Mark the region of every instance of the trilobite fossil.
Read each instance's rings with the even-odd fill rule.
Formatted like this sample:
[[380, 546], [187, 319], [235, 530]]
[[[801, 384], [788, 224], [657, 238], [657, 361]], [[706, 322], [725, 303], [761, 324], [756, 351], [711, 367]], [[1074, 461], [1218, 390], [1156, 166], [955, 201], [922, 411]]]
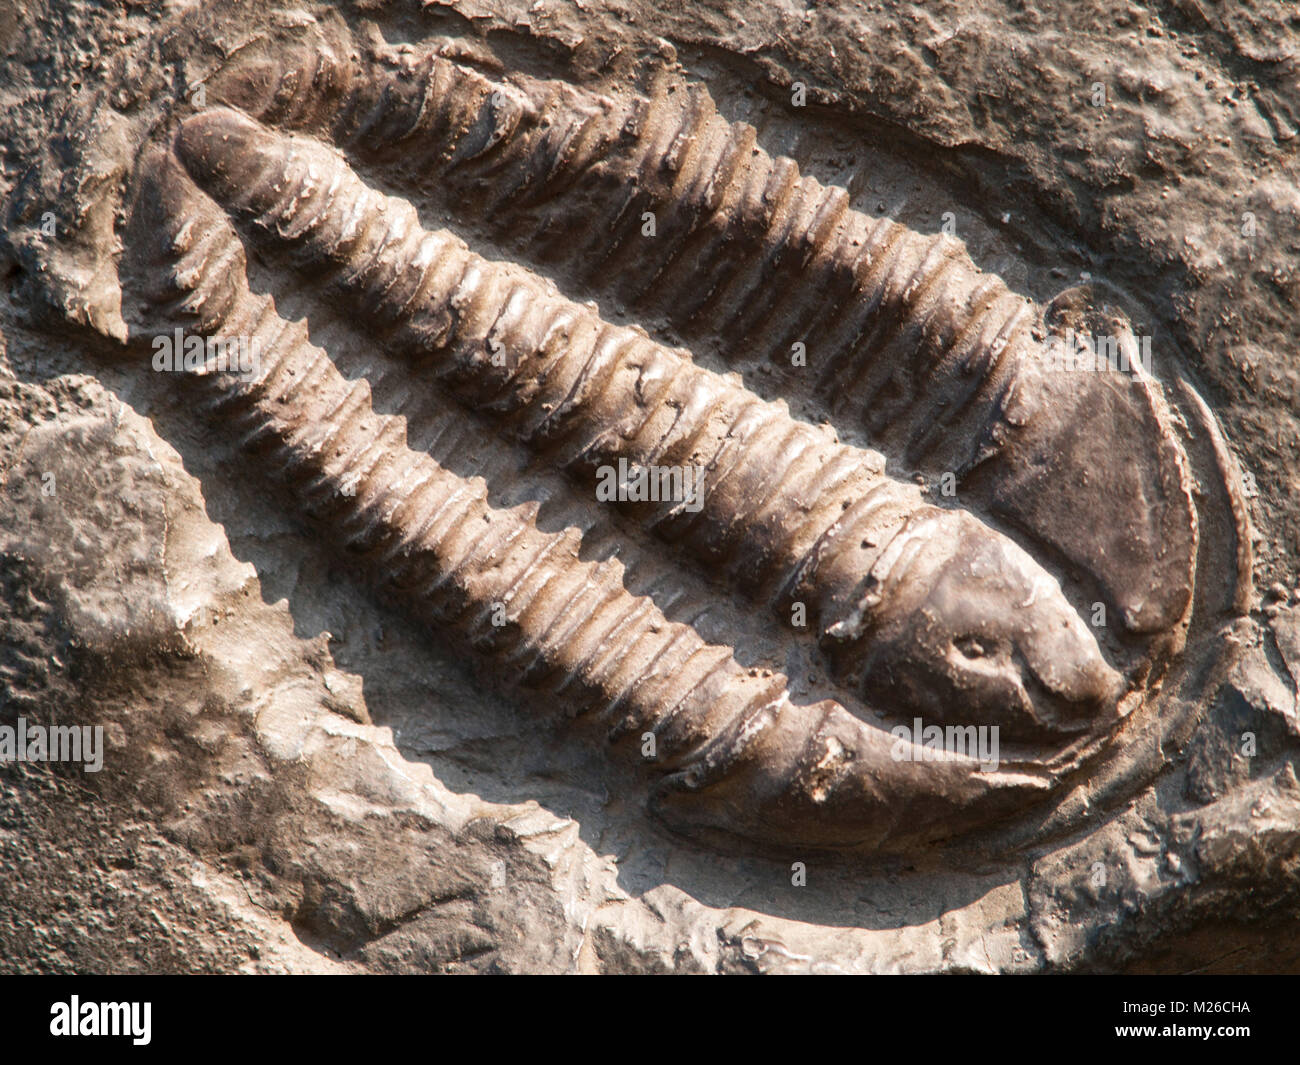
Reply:
[[[1176, 631], [1190, 606], [1198, 546], [1193, 480], [1160, 387], [1143, 374], [1062, 374], [1045, 371], [1035, 307], [972, 263], [958, 240], [926, 235], [852, 209], [846, 191], [801, 174], [796, 162], [763, 152], [751, 126], [722, 119], [703, 85], [668, 85], [652, 96], [615, 98], [524, 75], [495, 76], [440, 54], [438, 47], [359, 47], [344, 36], [326, 34], [323, 40], [246, 50], [212, 80], [214, 94], [275, 125], [317, 132], [499, 233], [533, 259], [575, 262], [585, 278], [647, 313], [662, 312], [690, 338], [709, 336], [733, 359], [767, 351], [791, 395], [814, 392], [908, 466], [955, 473], [963, 499], [1001, 516], [1085, 572], [1134, 634]], [[790, 372], [788, 353], [795, 341], [808, 351], [808, 368]], [[647, 211], [655, 217], [655, 238], [640, 235]], [[1084, 530], [1072, 516], [1080, 509], [1093, 518]]]
[[[439, 46], [361, 45], [340, 27], [272, 35], [238, 50], [208, 80], [208, 103], [165, 121], [135, 169], [121, 278], [148, 305], [132, 319], [131, 351], [173, 324], [212, 337], [257, 336], [265, 361], [249, 380], [209, 365], [189, 377], [204, 410], [372, 580], [479, 665], [480, 675], [544, 712], [573, 718], [654, 781], [653, 806], [672, 826], [701, 838], [737, 837], [773, 847], [905, 848], [1021, 813], [1098, 764], [1136, 709], [1148, 711], [1173, 677], [1197, 607], [1198, 564], [1224, 562], [1198, 535], [1197, 482], [1233, 499], [1231, 462], [1195, 394], [1176, 415], [1160, 382], [1144, 374], [1057, 375], [1043, 365], [1040, 311], [972, 263], [961, 245], [855, 211], [847, 194], [764, 152], [752, 127], [722, 120], [703, 87], [667, 84], [644, 97], [618, 98], [445, 55]], [[347, 374], [245, 278], [254, 264], [324, 315], [341, 309], [363, 339], [400, 363], [401, 389], [435, 398], [441, 426], [485, 452], [512, 447], [565, 476], [547, 487], [597, 511], [593, 475], [614, 462], [705, 470], [696, 508], [679, 499], [623, 504], [626, 531], [686, 574], [769, 606], [788, 640], [816, 639], [829, 664], [833, 697], [800, 701], [783, 673], [741, 665], [739, 629], [711, 643], [658, 599], [634, 592], [617, 559], [584, 556], [585, 533], [540, 521], [537, 503], [451, 468]], [[780, 369], [762, 390], [576, 301], [534, 268], [553, 261], [578, 265], [581, 295], [612, 296], [703, 341], [743, 370], [755, 351]], [[914, 719], [1003, 729], [1001, 767], [986, 773], [971, 757], [900, 758], [891, 725]], [[838, 424], [864, 430], [881, 451], [843, 443], [831, 429], [802, 420], [770, 392], [817, 399]], [[447, 229], [425, 229], [413, 205], [448, 208], [469, 240], [488, 232], [521, 263], [493, 261]], [[941, 469], [959, 475], [958, 505], [939, 505], [902, 476]], [[1078, 612], [1095, 595], [1116, 606], [1121, 626], [1094, 631]], [[1250, 564], [1240, 513], [1230, 513], [1237, 535], [1235, 604]], [[1176, 428], [1189, 409], [1206, 445], [1191, 458]], [[785, 356], [796, 340], [810, 353], [806, 370], [792, 371]]]
[[[208, 335], [257, 336], [264, 358], [252, 380], [207, 367], [190, 376], [215, 424], [238, 437], [271, 477], [289, 487], [300, 507], [420, 617], [487, 664], [516, 691], [596, 725], [618, 746], [662, 778], [655, 792], [656, 810], [681, 830], [715, 832], [773, 845], [874, 847], [940, 835], [1006, 813], [1045, 791], [1087, 753], [1078, 745], [984, 773], [972, 758], [897, 760], [895, 739], [829, 700], [805, 706], [791, 702], [783, 675], [740, 667], [727, 648], [707, 645], [690, 626], [667, 621], [653, 602], [625, 591], [617, 563], [581, 561], [574, 532], [544, 532], [534, 522], [535, 503], [504, 509], [488, 504], [484, 485], [459, 477], [406, 444], [402, 419], [374, 412], [364, 382], [348, 382], [306, 337], [305, 325], [281, 319], [270, 297], [251, 294], [244, 276], [244, 249], [226, 217], [192, 183], [173, 154], [157, 154], [143, 165], [130, 228], [130, 255], [158, 322], [183, 322]], [[648, 761], [635, 752], [647, 732], [658, 737], [656, 757]], [[496, 606], [504, 605], [507, 624], [492, 623]]]
[[654, 505], [648, 520], [656, 530], [730, 572], [748, 594], [774, 597], [777, 615], [789, 619], [791, 603], [807, 599], [811, 623], [873, 697], [942, 717], [956, 701], [967, 721], [1078, 728], [1118, 699], [1119, 679], [1055, 581], [1019, 547], [965, 512], [926, 504], [917, 489], [886, 477], [883, 456], [837, 443], [829, 432], [794, 420], [787, 411], [635, 332], [607, 325], [593, 312], [547, 291], [523, 270], [481, 259], [449, 233], [425, 233], [409, 204], [368, 190], [338, 158], [308, 142], [277, 137], [229, 110], [190, 118], [180, 130], [179, 153], [202, 185], [227, 207], [299, 248], [309, 267], [328, 270], [371, 323], [390, 328], [391, 342], [417, 360], [444, 354], [427, 379], [447, 381], [475, 409], [496, 411], [515, 435], [567, 468], [628, 460], [639, 465], [691, 466], [701, 471], [699, 509], [691, 513], [679, 499]]

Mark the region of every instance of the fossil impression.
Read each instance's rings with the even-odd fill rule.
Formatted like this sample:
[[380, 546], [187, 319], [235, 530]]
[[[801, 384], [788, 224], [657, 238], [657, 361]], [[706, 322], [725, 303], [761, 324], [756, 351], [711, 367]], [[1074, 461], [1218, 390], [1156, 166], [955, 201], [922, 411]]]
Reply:
[[[173, 326], [208, 338], [207, 358], [184, 377], [204, 412], [374, 584], [476, 663], [483, 679], [607, 742], [617, 759], [650, 778], [652, 809], [673, 828], [705, 840], [741, 839], [773, 848], [906, 849], [1022, 813], [1103, 757], [1130, 714], [1150, 706], [1191, 631], [1199, 540], [1193, 471], [1160, 382], [1144, 373], [1057, 374], [1044, 365], [1039, 310], [971, 263], [961, 244], [853, 211], [847, 194], [762, 151], [752, 127], [722, 120], [704, 88], [673, 87], [618, 102], [561, 82], [497, 73], [429, 46], [358, 44], [339, 26], [242, 46], [207, 82], [213, 107], [170, 119], [135, 166], [121, 274], [125, 289], [146, 302], [132, 317], [127, 349], [138, 353]], [[634, 593], [618, 557], [588, 558], [583, 530], [540, 520], [539, 504], [438, 459], [402, 416], [381, 411], [368, 377], [342, 372], [328, 340], [310, 343], [307, 322], [341, 312], [353, 337], [400, 364], [401, 389], [436, 397], [448, 425], [460, 425], [483, 452], [512, 448], [565, 477], [554, 484], [582, 510], [607, 508], [596, 486], [610, 468], [693, 471], [693, 493], [610, 501], [628, 532], [742, 605], [765, 604], [783, 647], [813, 645], [834, 697], [800, 700], [783, 672], [743, 665], [740, 633], [711, 641], [652, 596]], [[764, 353], [785, 396], [816, 399], [840, 422], [865, 431], [880, 451], [842, 443], [832, 429], [797, 419], [787, 404], [566, 296], [542, 269], [550, 261], [579, 266], [583, 285], [670, 321], [689, 341], [712, 342], [733, 365]], [[993, 771], [968, 753], [929, 759], [919, 735], [900, 741], [890, 726], [917, 721], [1001, 729], [1002, 756]], [[417, 209], [436, 204], [518, 250], [519, 264], [477, 254], [456, 232], [422, 227]], [[943, 506], [887, 469], [886, 454], [903, 471], [954, 471], [961, 506]], [[262, 357], [250, 374], [234, 373], [211, 356], [234, 338], [251, 338]], [[1097, 631], [1079, 613], [1096, 596], [1109, 602], [1121, 624]], [[276, 305], [283, 284], [308, 303], [308, 321], [290, 321]], [[807, 368], [789, 368], [794, 342], [807, 348]], [[402, 195], [384, 195], [366, 178], [377, 172]]]
[[[810, 706], [791, 703], [783, 675], [742, 668], [727, 648], [707, 645], [690, 626], [668, 622], [653, 602], [623, 589], [618, 562], [581, 562], [577, 536], [538, 529], [533, 504], [504, 509], [489, 506], [482, 483], [456, 476], [406, 444], [403, 420], [374, 412], [364, 382], [347, 382], [323, 351], [307, 342], [305, 325], [281, 319], [271, 298], [249, 292], [243, 247], [229, 222], [168, 154], [145, 159], [131, 226], [133, 256], [158, 287], [150, 293], [159, 320], [184, 322], [210, 336], [251, 336], [264, 354], [251, 380], [210, 366], [191, 375], [215, 424], [241, 438], [245, 447], [346, 550], [364, 558], [376, 579], [405, 597], [414, 613], [484, 660], [542, 706], [563, 705], [571, 716], [591, 719], [622, 749], [663, 777], [655, 791], [655, 807], [669, 823], [683, 830], [725, 833], [766, 844], [869, 847], [936, 834], [1009, 811], [1045, 789], [1072, 763], [1049, 759], [984, 773], [972, 757], [936, 762], [897, 760], [895, 739], [828, 700]], [[648, 761], [640, 753], [646, 732], [656, 736], [656, 756]], [[496, 604], [505, 606], [507, 624], [493, 625]]]

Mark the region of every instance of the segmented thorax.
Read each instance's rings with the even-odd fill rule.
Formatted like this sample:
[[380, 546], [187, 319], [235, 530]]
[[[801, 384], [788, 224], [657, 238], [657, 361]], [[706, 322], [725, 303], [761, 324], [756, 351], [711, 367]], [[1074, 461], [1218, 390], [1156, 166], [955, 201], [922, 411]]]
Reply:
[[[1054, 579], [1012, 542], [965, 512], [926, 504], [917, 489], [886, 477], [882, 455], [839, 444], [828, 430], [795, 421], [783, 404], [771, 403], [633, 330], [612, 326], [518, 268], [484, 260], [449, 233], [425, 233], [409, 203], [368, 190], [339, 159], [321, 147], [270, 133], [232, 111], [216, 111], [186, 121], [178, 152], [202, 186], [261, 234], [291, 246], [304, 266], [325, 273], [405, 356], [429, 364], [428, 379], [445, 382], [469, 407], [498, 415], [502, 428], [578, 475], [619, 462], [690, 470], [693, 493], [647, 506], [645, 520], [661, 535], [687, 545], [703, 562], [725, 566], [745, 593], [771, 598], [778, 615], [788, 619], [803, 598], [839, 669], [872, 694], [906, 700], [913, 709], [942, 714], [955, 695], [966, 718], [1043, 728], [1084, 726], [1118, 698], [1120, 682]], [[922, 638], [913, 619], [920, 615], [930, 633]]]

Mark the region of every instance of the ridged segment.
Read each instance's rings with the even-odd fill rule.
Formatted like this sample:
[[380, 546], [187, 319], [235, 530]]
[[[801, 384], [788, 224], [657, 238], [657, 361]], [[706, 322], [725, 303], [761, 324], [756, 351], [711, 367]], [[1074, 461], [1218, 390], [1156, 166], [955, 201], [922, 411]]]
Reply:
[[[679, 466], [697, 464], [706, 469], [704, 503], [698, 515], [685, 514], [672, 500], [653, 508], [652, 524], [674, 519], [675, 533], [705, 554], [721, 555], [727, 535], [742, 538], [733, 550], [743, 553], [776, 539], [777, 565], [746, 574], [752, 589], [778, 586], [803, 559], [780, 550], [784, 542], [806, 543], [820, 538], [862, 492], [878, 486], [875, 533], [884, 543], [911, 511], [924, 506], [917, 489], [885, 479], [883, 456], [837, 443], [828, 431], [792, 420], [781, 404], [763, 402], [743, 388], [630, 330], [607, 325], [593, 312], [560, 297], [522, 272], [478, 257], [449, 232], [423, 232], [410, 206], [367, 189], [337, 161], [303, 147], [297, 155], [276, 152], [271, 141], [235, 161], [233, 140], [221, 186], [234, 192], [227, 205], [283, 240], [286, 233], [315, 268], [327, 267], [336, 283], [370, 319], [394, 329], [393, 346], [416, 358], [438, 349], [444, 357], [430, 369], [476, 409], [510, 413], [513, 432], [533, 446], [566, 451], [569, 465], [617, 462]], [[781, 473], [800, 455], [812, 455], [816, 467], [852, 469], [857, 473], [795, 505]], [[806, 509], [808, 516], [792, 529], [782, 526], [791, 509]], [[760, 512], [770, 515], [768, 523], [742, 520]], [[353, 204], [362, 222], [352, 227]]]
[[[622, 589], [620, 563], [579, 561], [576, 531], [545, 533], [535, 526], [536, 502], [503, 510], [489, 505], [486, 485], [458, 477], [406, 445], [403, 419], [376, 413], [366, 401], [367, 385], [343, 379], [326, 353], [308, 342], [304, 328], [277, 320], [270, 298], [253, 296], [242, 283], [243, 257], [233, 231], [212, 222], [200, 241], [172, 248], [195, 285], [187, 287], [173, 272], [171, 305], [186, 315], [196, 312], [205, 330], [217, 335], [244, 328], [267, 340], [258, 375], [251, 380], [218, 371], [194, 376], [204, 390], [201, 406], [223, 422], [260, 429], [258, 457], [275, 478], [291, 488], [313, 518], [332, 529], [342, 548], [382, 563], [385, 581], [414, 593], [412, 605], [437, 623], [465, 633], [481, 652], [491, 637], [491, 655], [517, 667], [547, 694], [563, 689], [581, 713], [615, 710], [631, 717], [630, 729], [709, 738], [725, 730], [731, 716], [772, 700], [772, 683], [752, 677], [723, 649], [709, 649], [691, 627], [668, 621], [648, 600], [635, 598]], [[728, 696], [709, 705], [673, 692], [671, 678], [708, 656]], [[693, 752], [687, 746], [664, 744], [658, 764], [669, 769]], [[494, 627], [489, 619], [496, 604], [502, 604], [508, 624]], [[678, 713], [698, 720], [673, 726]]]
[[[1023, 300], [973, 265], [957, 241], [924, 237], [888, 220], [870, 220], [849, 209], [846, 192], [800, 173], [796, 164], [757, 149], [753, 127], [723, 119], [702, 87], [679, 88], [620, 103], [552, 82], [521, 78], [501, 82], [439, 55], [397, 56], [389, 53], [349, 66], [348, 91], [334, 91], [334, 116], [251, 89], [234, 71], [225, 95], [259, 117], [286, 128], [316, 128], [325, 120], [338, 144], [395, 164], [462, 211], [484, 219], [522, 245], [584, 264], [585, 276], [649, 312], [665, 314], [680, 326], [718, 337], [736, 354], [766, 349], [782, 360], [795, 339], [814, 352], [824, 394], [841, 400], [846, 415], [874, 416], [877, 432], [902, 425], [902, 444], [929, 427], [914, 407], [948, 377], [942, 368], [956, 361], [978, 366], [980, 389], [963, 388], [948, 419], [956, 421], [973, 405], [972, 424], [989, 415], [1032, 324]], [[868, 366], [895, 367], [901, 355], [912, 379], [901, 395], [861, 388]], [[996, 351], [977, 347], [991, 321], [1015, 324]], [[564, 195], [582, 200], [558, 222], [549, 209]], [[643, 213], [655, 214], [655, 238], [642, 237]], [[853, 329], [826, 313], [830, 305], [851, 314]]]

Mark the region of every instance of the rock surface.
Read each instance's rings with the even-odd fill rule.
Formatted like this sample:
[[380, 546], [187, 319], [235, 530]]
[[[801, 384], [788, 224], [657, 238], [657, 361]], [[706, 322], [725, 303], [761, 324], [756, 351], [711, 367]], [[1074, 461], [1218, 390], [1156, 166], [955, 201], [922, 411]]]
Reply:
[[774, 121], [769, 140], [826, 180], [849, 184], [856, 204], [933, 233], [950, 210], [977, 263], [1044, 304], [1077, 284], [1103, 284], [1156, 342], [1157, 376], [1192, 381], [1213, 409], [1241, 471], [1256, 536], [1251, 611], [1204, 633], [1159, 720], [1126, 732], [1124, 756], [1078, 788], [1043, 830], [879, 860], [716, 852], [669, 835], [608, 785], [598, 760], [476, 682], [453, 653], [378, 597], [253, 479], [234, 445], [193, 418], [166, 375], [138, 375], [121, 358], [123, 308], [117, 275], [124, 181], [154, 123], [258, 28], [304, 25], [326, 9], [258, 3], [27, 4], [0, 3], [0, 194], [6, 201], [0, 316], [0, 721], [103, 727], [104, 768], [10, 762], [0, 765], [0, 958], [14, 972], [1299, 971], [1300, 789], [1296, 776], [1300, 650], [1297, 313], [1300, 234], [1296, 129], [1300, 124], [1300, 20], [1281, 1], [1206, 12], [1199, 3], [1096, 3], [1057, 14], [1010, 3], [645, 5], [635, 0], [340, 2], [335, 11], [353, 27], [381, 26], [390, 40], [444, 34], [538, 74], [619, 83], [659, 66], [709, 81], [721, 99], [783, 100], [800, 81], [810, 97], [806, 127]]

